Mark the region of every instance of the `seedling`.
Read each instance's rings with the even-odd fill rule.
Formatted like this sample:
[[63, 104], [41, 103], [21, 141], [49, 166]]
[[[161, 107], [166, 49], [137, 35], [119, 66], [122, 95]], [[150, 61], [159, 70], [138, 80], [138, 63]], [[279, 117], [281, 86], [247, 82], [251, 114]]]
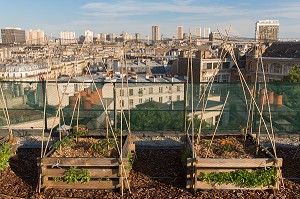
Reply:
[[75, 134], [76, 138], [81, 136], [85, 136], [88, 135], [88, 128], [84, 125], [79, 125], [74, 127], [75, 129], [74, 136]]
[[127, 157], [129, 161], [128, 165], [126, 165], [125, 169], [127, 170], [131, 170], [132, 168], [133, 163], [134, 159], [134, 154], [130, 152], [128, 154], [127, 152]]
[[8, 142], [4, 142], [0, 144], [2, 145], [1, 146], [2, 150], [0, 150], [0, 170], [4, 170], [7, 167], [9, 167], [9, 161], [11, 152], [11, 148]]
[[223, 184], [227, 184], [231, 183], [239, 186], [250, 187], [258, 187], [264, 185], [274, 185], [276, 180], [277, 174], [276, 168], [274, 167], [269, 167], [271, 168], [263, 169], [258, 169], [250, 171], [246, 170], [247, 169], [238, 170], [230, 172], [223, 172], [215, 173], [217, 172], [208, 173], [204, 172], [202, 173], [198, 176], [198, 180], [201, 181], [210, 183]]
[[73, 140], [71, 140], [75, 137], [73, 136], [69, 136], [71, 137], [66, 137], [59, 141], [57, 141], [54, 145], [54, 147], [57, 151], [60, 147], [69, 146], [74, 146], [75, 144]]
[[87, 150], [90, 152], [96, 151], [100, 151], [100, 153], [104, 156], [108, 156], [111, 151], [112, 150], [116, 148], [115, 142], [111, 139], [101, 139], [103, 140], [98, 140], [98, 142], [91, 145], [89, 149]]
[[76, 166], [71, 166], [69, 170], [67, 170], [64, 174], [63, 181], [69, 183], [67, 184], [79, 182], [84, 183], [89, 182], [90, 180], [90, 175], [88, 170], [80, 169], [79, 171]]
[[229, 152], [233, 151], [233, 144], [232, 140], [222, 139], [221, 143], [222, 147], [221, 147], [223, 151]]
[[181, 159], [182, 163], [186, 164], [187, 162], [187, 158], [193, 157], [192, 156], [192, 152], [188, 150], [183, 150], [185, 151], [182, 151], [181, 155]]
[[61, 177], [53, 177], [53, 179], [55, 182], [59, 182], [63, 181], [63, 178]]

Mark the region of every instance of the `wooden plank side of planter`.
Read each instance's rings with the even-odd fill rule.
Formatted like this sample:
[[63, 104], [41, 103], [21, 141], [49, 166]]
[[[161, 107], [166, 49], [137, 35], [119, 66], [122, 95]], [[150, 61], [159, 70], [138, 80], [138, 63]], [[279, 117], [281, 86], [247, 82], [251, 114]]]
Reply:
[[[117, 168], [94, 168], [92, 169], [87, 169], [89, 173], [91, 178], [103, 178], [105, 177], [114, 178], [118, 177], [119, 171], [119, 169]], [[47, 168], [44, 173], [42, 173], [43, 176], [50, 177], [63, 177], [65, 172], [67, 171], [67, 169], [51, 168]]]
[[230, 172], [238, 170], [239, 169], [229, 168], [225, 169], [227, 168], [196, 168], [196, 176], [199, 176], [201, 172], [202, 173], [205, 173], [203, 172], [207, 173], [211, 173], [214, 172], [218, 173], [219, 172]]
[[70, 189], [112, 189], [119, 188], [119, 179], [115, 179], [117, 180], [109, 181], [92, 181], [85, 183], [71, 183], [69, 184], [65, 182], [62, 182], [48, 181], [45, 185], [46, 188], [51, 188]]
[[270, 158], [265, 158], [245, 159], [219, 159], [201, 158], [197, 158], [196, 168], [201, 168], [249, 168], [258, 168], [274, 166], [278, 167], [282, 167], [282, 162], [283, 162], [282, 158], [277, 158], [278, 161], [276, 165], [274, 160]]
[[42, 160], [42, 164], [46, 166], [79, 166], [77, 167], [84, 166], [118, 166], [119, 164], [119, 159], [117, 158], [92, 158], [78, 157], [74, 158], [64, 157], [51, 157], [47, 158], [43, 158]]
[[239, 186], [232, 184], [213, 184], [205, 182], [197, 181], [196, 180], [195, 187], [197, 189], [218, 189], [222, 190], [227, 189], [232, 189], [249, 190], [260, 190], [273, 189], [276, 187], [272, 186], [268, 186], [250, 187], [245, 187]]
[[135, 150], [135, 146], [134, 142], [136, 138], [135, 136], [127, 136], [126, 140], [125, 141], [122, 149], [123, 151], [123, 156], [122, 156], [123, 158], [127, 157], [127, 153], [130, 152], [134, 152]]
[[195, 159], [191, 158], [187, 158], [187, 162], [186, 169], [187, 170], [186, 173], [186, 177], [187, 179], [191, 179], [194, 175], [193, 174], [193, 164], [195, 164]]

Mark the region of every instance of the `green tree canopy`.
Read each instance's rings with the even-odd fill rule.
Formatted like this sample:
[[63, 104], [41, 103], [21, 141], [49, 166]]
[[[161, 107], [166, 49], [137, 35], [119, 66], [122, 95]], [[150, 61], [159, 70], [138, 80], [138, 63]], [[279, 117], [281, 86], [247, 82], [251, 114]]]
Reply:
[[300, 66], [298, 66], [289, 71], [289, 75], [284, 77], [284, 79], [283, 77], [284, 82], [289, 82], [293, 83], [300, 82]]

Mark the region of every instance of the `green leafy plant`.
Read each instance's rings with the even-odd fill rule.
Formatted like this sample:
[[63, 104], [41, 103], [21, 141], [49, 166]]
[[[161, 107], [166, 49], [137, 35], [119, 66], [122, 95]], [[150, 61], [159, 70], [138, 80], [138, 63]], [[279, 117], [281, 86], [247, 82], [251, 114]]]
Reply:
[[91, 144], [90, 149], [89, 147], [89, 152], [96, 151], [100, 151], [100, 153], [104, 156], [108, 156], [111, 151], [112, 150], [116, 148], [116, 144], [115, 144], [114, 140], [110, 139], [101, 139], [103, 140], [98, 140], [97, 143]]
[[250, 187], [256, 187], [264, 185], [274, 185], [276, 181], [277, 176], [277, 172], [275, 167], [269, 167], [271, 168], [263, 169], [258, 169], [249, 171], [245, 169], [233, 171], [231, 172], [223, 172], [215, 173], [217, 172], [208, 173], [204, 172], [200, 173], [200, 174], [197, 179], [204, 182], [211, 183], [222, 184], [226, 184], [231, 183], [239, 186]]
[[247, 133], [247, 131], [246, 133], [247, 127], [245, 126], [240, 126], [239, 129], [240, 133], [244, 134], [243, 135]]
[[224, 151], [228, 152], [232, 152], [233, 150], [233, 141], [229, 139], [222, 139], [221, 142], [221, 149]]
[[63, 178], [61, 177], [53, 177], [53, 179], [55, 182], [59, 182], [63, 181]]
[[9, 143], [7, 142], [5, 142], [1, 143], [1, 145], [2, 150], [1, 148], [0, 152], [0, 170], [4, 170], [7, 167], [9, 167], [9, 161], [11, 152], [11, 148]]
[[74, 127], [75, 131], [73, 134], [74, 134], [76, 138], [81, 136], [85, 136], [88, 135], [88, 128], [84, 125], [79, 125]]
[[183, 150], [181, 154], [181, 159], [182, 163], [185, 163], [186, 165], [187, 159], [187, 158], [191, 158], [192, 156], [192, 152], [189, 150]]
[[88, 170], [82, 169], [78, 170], [76, 166], [71, 166], [69, 170], [67, 170], [64, 174], [63, 181], [67, 182], [68, 184], [73, 183], [79, 182], [84, 183], [89, 182], [90, 180], [90, 175]]
[[128, 165], [126, 165], [125, 169], [127, 170], [131, 170], [132, 168], [133, 163], [134, 159], [134, 154], [130, 152], [128, 152], [127, 155], [128, 161], [129, 159]]
[[56, 150], [57, 150], [61, 147], [68, 146], [74, 146], [75, 144], [73, 140], [74, 136], [72, 135], [73, 136], [66, 137], [62, 139], [59, 141], [58, 141], [53, 145]]

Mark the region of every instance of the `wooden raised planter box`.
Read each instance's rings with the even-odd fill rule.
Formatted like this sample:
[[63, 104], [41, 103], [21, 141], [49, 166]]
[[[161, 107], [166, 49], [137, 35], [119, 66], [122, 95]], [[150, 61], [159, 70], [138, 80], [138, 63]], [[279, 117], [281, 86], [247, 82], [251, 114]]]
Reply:
[[[257, 190], [262, 190], [271, 189], [275, 190], [279, 188], [278, 183], [280, 176], [279, 170], [282, 166], [283, 158], [277, 158], [277, 162], [273, 157], [267, 158], [243, 158], [239, 159], [235, 158], [234, 159], [212, 158], [200, 158], [195, 155], [196, 158], [187, 158], [187, 175], [186, 188], [194, 190], [200, 189], [204, 190], [209, 189], [234, 189]], [[238, 170], [245, 169], [249, 171], [262, 168], [266, 168], [268, 167], [275, 167], [277, 172], [277, 179], [274, 184], [265, 185], [256, 187], [241, 186], [229, 183], [227, 184], [210, 183], [201, 181], [199, 181], [198, 176], [202, 173], [213, 173], [230, 172]], [[192, 144], [190, 138], [186, 135], [186, 146], [185, 150], [192, 152]]]
[[[128, 188], [128, 184], [125, 178], [124, 169], [122, 168], [120, 158], [105, 158], [83, 157], [51, 157], [55, 150], [51, 150], [45, 157], [38, 161], [41, 171], [41, 184], [40, 189], [54, 188], [71, 189], [112, 189], [121, 188], [122, 178], [124, 184], [124, 188]], [[77, 182], [68, 184], [67, 182], [54, 180], [64, 176], [65, 172], [75, 165], [79, 169], [83, 169], [88, 171], [90, 175], [90, 180], [85, 183]], [[135, 143], [134, 145], [135, 137], [133, 136], [127, 136], [122, 149], [123, 151], [123, 156], [122, 158], [124, 167], [126, 171], [127, 178], [129, 174], [128, 166], [130, 163], [127, 154], [135, 152]], [[123, 173], [123, 179], [121, 176]]]

